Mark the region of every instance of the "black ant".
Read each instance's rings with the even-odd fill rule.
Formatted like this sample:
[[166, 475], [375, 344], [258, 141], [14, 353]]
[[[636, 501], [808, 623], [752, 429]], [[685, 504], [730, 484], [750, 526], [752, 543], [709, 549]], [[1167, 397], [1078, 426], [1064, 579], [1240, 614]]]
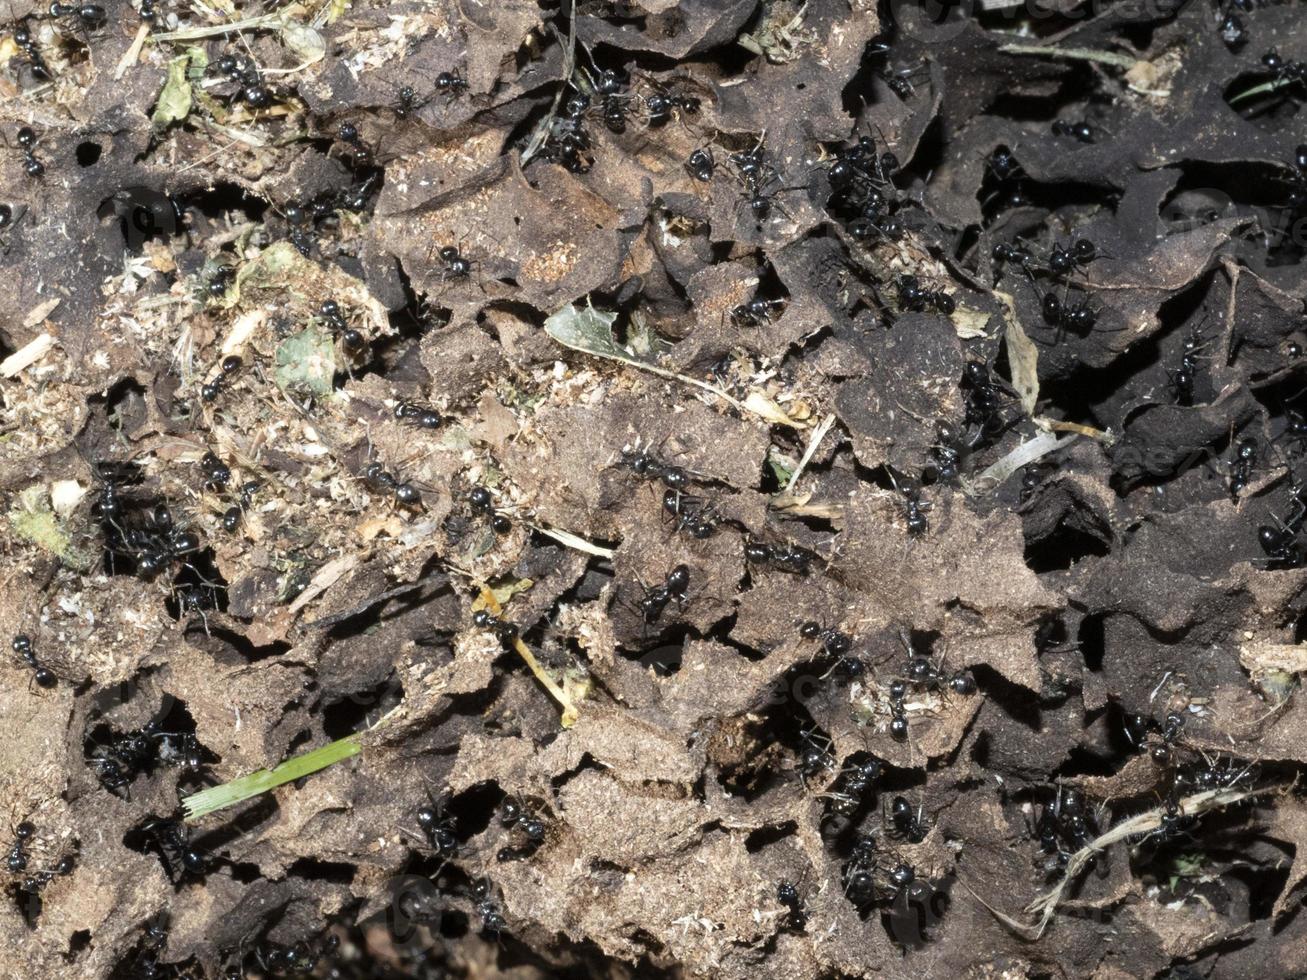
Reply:
[[7, 857], [7, 867], [10, 872], [19, 873], [27, 869], [28, 857], [25, 851], [27, 843], [34, 835], [36, 829], [33, 824], [27, 821], [22, 821], [14, 829], [15, 841]]
[[756, 223], [760, 225], [772, 216], [773, 207], [790, 218], [790, 213], [783, 203], [776, 198], [778, 194], [804, 189], [798, 186], [788, 186], [771, 188], [779, 182], [779, 177], [773, 174], [763, 180], [746, 184], [741, 199], [746, 205]]
[[416, 427], [428, 429], [438, 429], [445, 421], [435, 409], [411, 402], [400, 402], [395, 405], [394, 416], [397, 420]]
[[772, 321], [772, 311], [776, 309], [783, 309], [786, 303], [785, 299], [767, 299], [760, 296], [756, 296], [744, 304], [738, 305], [730, 311], [731, 322], [740, 327], [758, 327], [768, 324]]
[[495, 935], [507, 930], [507, 923], [503, 915], [499, 904], [493, 896], [493, 886], [489, 878], [483, 878], [474, 883], [472, 887], [472, 896], [475, 902], [476, 913], [481, 919], [482, 931], [488, 934]]
[[211, 66], [218, 74], [225, 76], [234, 87], [229, 100], [234, 103], [243, 101], [250, 109], [267, 109], [274, 103], [274, 91], [263, 80], [259, 68], [250, 58], [240, 54], [227, 54], [218, 58]]
[[409, 483], [399, 481], [378, 462], [372, 462], [364, 470], [362, 476], [365, 481], [377, 488], [391, 493], [396, 503], [409, 507], [417, 507], [421, 505], [422, 499], [421, 493]]
[[869, 214], [864, 214], [850, 222], [848, 228], [850, 235], [858, 241], [866, 241], [874, 237], [878, 237], [891, 241], [899, 241], [906, 231], [906, 227], [900, 217], [890, 214], [880, 217]]
[[703, 540], [712, 536], [716, 533], [718, 525], [711, 507], [705, 504], [701, 498], [682, 493], [679, 489], [668, 488], [664, 493], [662, 503], [663, 511], [673, 519], [674, 531], [683, 532], [696, 539]]
[[1004, 389], [993, 377], [987, 365], [979, 361], [967, 361], [962, 380], [965, 403], [965, 426], [974, 430], [966, 444], [969, 449], [975, 449], [983, 443], [998, 437], [1009, 423], [1003, 419], [1003, 407]]
[[1044, 477], [1044, 470], [1036, 463], [1032, 463], [1022, 468], [1022, 473], [1020, 491], [1020, 502], [1027, 503], [1033, 499], [1042, 485]]
[[[16, 224], [13, 206], [6, 203], [0, 203], [0, 233]], [[0, 254], [7, 254], [9, 250], [9, 241], [6, 239], [0, 239], [0, 246], [4, 247]], [[19, 219], [26, 213], [25, 210], [20, 212]]]
[[915, 538], [923, 538], [929, 531], [929, 522], [925, 514], [933, 509], [933, 504], [921, 498], [921, 488], [911, 481], [905, 480], [901, 487], [893, 472], [887, 467], [886, 472], [895, 489], [901, 495], [908, 535]]
[[878, 866], [874, 835], [867, 833], [859, 836], [854, 843], [849, 859], [842, 868], [841, 878], [845, 896], [860, 912], [872, 906], [878, 897], [878, 890], [875, 883], [875, 873]]
[[1149, 751], [1151, 760], [1160, 766], [1166, 766], [1171, 764], [1174, 758], [1173, 747], [1181, 736], [1185, 723], [1184, 715], [1172, 711], [1165, 717], [1160, 733], [1161, 742], [1152, 746]]
[[900, 863], [889, 871], [888, 880], [891, 890], [887, 904], [893, 912], [902, 915], [908, 912], [909, 906], [925, 907], [931, 900], [935, 893], [934, 885], [928, 880], [919, 877], [914, 867], [906, 863]]
[[1096, 132], [1086, 121], [1067, 121], [1059, 119], [1052, 123], [1051, 130], [1054, 136], [1072, 138], [1084, 144], [1092, 144], [1096, 142]]
[[951, 422], [942, 419], [936, 421], [936, 442], [929, 448], [934, 465], [935, 477], [940, 482], [953, 482], [959, 478], [961, 464], [967, 450], [962, 441], [961, 435]]
[[1274, 516], [1275, 525], [1261, 525], [1258, 529], [1259, 543], [1267, 557], [1265, 567], [1278, 570], [1298, 568], [1307, 563], [1307, 554], [1301, 546], [1299, 535], [1307, 518], [1307, 502], [1303, 496], [1305, 488], [1296, 485], [1290, 493], [1294, 511], [1286, 522]]
[[917, 689], [935, 691], [946, 685], [954, 693], [961, 696], [968, 696], [976, 692], [977, 686], [972, 675], [967, 670], [959, 670], [947, 678], [939, 667], [928, 658], [913, 653], [909, 639], [904, 633], [903, 642], [909, 653], [909, 661], [907, 673], [908, 682]]
[[225, 488], [230, 481], [232, 475], [229, 467], [210, 451], [205, 453], [200, 461], [200, 465], [205, 487], [210, 490], [219, 491]]
[[842, 631], [832, 628], [823, 629], [820, 624], [814, 621], [806, 621], [799, 626], [799, 635], [805, 639], [816, 640], [821, 644], [824, 653], [828, 656], [836, 658], [846, 656], [852, 648], [853, 642], [852, 637]]
[[545, 144], [545, 156], [575, 174], [584, 174], [592, 168], [593, 160], [589, 153], [591, 146], [589, 134], [585, 126], [585, 119], [590, 106], [589, 96], [580, 92], [576, 92], [565, 101], [563, 111], [552, 123]]
[[375, 163], [375, 157], [372, 148], [365, 143], [357, 126], [351, 122], [344, 122], [339, 125], [336, 135], [337, 140], [348, 147], [348, 158], [350, 165], [357, 169], [362, 169], [370, 167]]
[[486, 609], [478, 609], [472, 615], [473, 625], [480, 629], [492, 630], [501, 642], [510, 642], [517, 638], [519, 631], [516, 625], [496, 616]]
[[1024, 270], [1028, 270], [1034, 262], [1034, 256], [1028, 247], [1023, 243], [1015, 242], [1011, 243], [997, 243], [992, 250], [992, 258], [995, 263], [1001, 265], [1011, 264], [1020, 266]]
[[260, 484], [254, 481], [248, 481], [241, 487], [239, 502], [226, 509], [222, 515], [221, 522], [225, 531], [232, 533], [237, 529], [245, 511], [249, 509], [252, 504], [253, 495], [259, 490]]
[[923, 818], [924, 810], [919, 807], [916, 811], [904, 796], [895, 796], [888, 806], [888, 821], [898, 835], [904, 838], [910, 843], [917, 844], [924, 840], [929, 831], [929, 825]]
[[786, 919], [786, 928], [801, 932], [807, 924], [807, 914], [805, 910], [796, 885], [787, 881], [783, 881], [778, 884], [777, 891], [777, 901], [787, 910]]
[[698, 114], [701, 108], [701, 101], [698, 97], [676, 94], [651, 79], [646, 79], [654, 91], [641, 99], [646, 117], [646, 125], [655, 128], [663, 126], [679, 112], [692, 116]]
[[1073, 305], [1057, 298], [1052, 292], [1044, 295], [1042, 302], [1042, 312], [1045, 322], [1057, 329], [1056, 339], [1060, 340], [1063, 334], [1068, 331], [1078, 336], [1084, 337], [1097, 323], [1097, 313], [1090, 305], [1088, 297], [1082, 297], [1080, 301]]
[[1204, 755], [1203, 761], [1176, 771], [1174, 780], [1177, 786], [1190, 788], [1194, 791], [1205, 791], [1235, 787], [1250, 779], [1254, 767], [1251, 763], [1240, 768], [1232, 757], [1211, 759]]
[[172, 733], [161, 731], [158, 721], [151, 721], [140, 728], [120, 732], [111, 730], [108, 745], [96, 743], [87, 761], [104, 787], [112, 792], [128, 786], [139, 774], [151, 775], [159, 762], [181, 770], [185, 774], [198, 774], [206, 765], [206, 750], [193, 733]]
[[443, 808], [432, 800], [430, 805], [419, 808], [416, 815], [418, 825], [430, 845], [441, 858], [453, 857], [458, 848], [458, 840], [454, 832], [455, 820], [443, 813]]
[[1007, 147], [997, 146], [987, 159], [986, 166], [998, 181], [1006, 181], [1021, 175], [1023, 170], [1013, 153]]
[[430, 100], [419, 100], [413, 86], [405, 85], [398, 89], [395, 103], [392, 108], [396, 118], [400, 120], [406, 119], [421, 109]]
[[815, 728], [802, 733], [802, 747], [799, 757], [798, 769], [803, 779], [810, 779], [828, 770], [831, 766], [832, 761], [830, 752], [831, 744], [828, 739], [824, 739], [826, 744], [822, 745], [815, 736], [817, 732]]
[[184, 775], [199, 774], [206, 765], [206, 750], [193, 732], [169, 733], [155, 731], [153, 736], [159, 740], [158, 757], [161, 762], [182, 771]]
[[24, 171], [29, 178], [40, 178], [45, 174], [46, 170], [44, 163], [35, 156], [35, 148], [37, 141], [36, 132], [30, 127], [24, 126], [18, 129], [16, 136], [18, 144], [24, 156]]
[[955, 309], [955, 302], [952, 297], [941, 289], [932, 289], [922, 284], [916, 276], [904, 274], [899, 276], [896, 283], [898, 292], [899, 304], [903, 309], [914, 312], [924, 312], [928, 305], [932, 306], [944, 316], [951, 316]]
[[1251, 39], [1242, 19], [1234, 12], [1252, 13], [1256, 8], [1255, 0], [1218, 0], [1217, 13], [1222, 15], [1218, 25], [1218, 32], [1229, 50], [1234, 51], [1244, 46]]
[[492, 528], [496, 533], [501, 535], [508, 534], [512, 529], [512, 524], [508, 517], [495, 511], [493, 497], [489, 489], [483, 486], [475, 486], [468, 493], [466, 499], [469, 506], [474, 513], [482, 517], [489, 517]]
[[1023, 168], [1009, 148], [1000, 145], [996, 147], [986, 159], [985, 168], [999, 185], [981, 201], [981, 207], [986, 209], [997, 199], [1003, 199], [1000, 207], [1015, 208], [1023, 206], [1028, 203], [1022, 188], [1022, 180], [1026, 175]]
[[906, 682], [900, 679], [896, 679], [890, 682], [888, 690], [891, 712], [891, 718], [889, 726], [889, 733], [894, 740], [902, 742], [907, 739], [909, 732], [909, 723], [907, 718], [905, 705], [907, 690]]
[[828, 173], [832, 194], [825, 206], [845, 223], [850, 235], [858, 241], [865, 241], [877, 236], [892, 240], [900, 238], [904, 230], [902, 221], [894, 212], [898, 204], [890, 177], [899, 170], [899, 160], [890, 150], [877, 154], [875, 141], [864, 135], [851, 145], [839, 148]]
[[1055, 243], [1048, 260], [1049, 270], [1058, 275], [1066, 276], [1077, 270], [1086, 268], [1102, 255], [1093, 242], [1087, 239], [1075, 239], [1067, 249]]
[[465, 278], [470, 275], [472, 267], [472, 261], [464, 256], [456, 245], [447, 245], [441, 247], [438, 254], [445, 267], [443, 275], [444, 279], [456, 279]]
[[628, 468], [637, 475], [650, 480], [661, 480], [667, 488], [679, 491], [686, 489], [691, 481], [690, 475], [682, 468], [661, 462], [646, 449], [623, 447], [618, 465]]
[[881, 775], [881, 764], [879, 760], [871, 759], [860, 763], [850, 763], [843, 768], [834, 786], [824, 795], [830, 812], [848, 819], [855, 817], [866, 801], [874, 785]]
[[625, 76], [613, 69], [603, 69], [597, 78], [591, 78], [591, 86], [600, 99], [598, 105], [592, 111], [601, 118], [606, 128], [615, 135], [625, 133], [632, 106], [632, 98], [622, 92], [626, 85]]
[[468, 82], [461, 77], [461, 73], [456, 69], [452, 71], [443, 71], [438, 74], [435, 80], [435, 87], [439, 93], [448, 95], [452, 98], [468, 90]]
[[639, 604], [645, 623], [652, 623], [658, 620], [668, 605], [673, 601], [683, 606], [686, 600], [690, 581], [690, 571], [686, 565], [679, 564], [666, 574], [663, 584], [647, 588]]
[[1295, 157], [1292, 167], [1292, 178], [1288, 182], [1290, 186], [1286, 198], [1286, 206], [1295, 211], [1307, 204], [1307, 144], [1300, 144], [1295, 149]]
[[220, 365], [220, 374], [201, 386], [201, 397], [203, 401], [211, 403], [216, 400], [221, 392], [233, 375], [239, 371], [243, 365], [242, 357], [233, 354], [224, 357]]
[[1052, 292], [1042, 293], [1033, 275], [1027, 270], [1027, 274], [1034, 289], [1040, 296], [1042, 317], [1045, 323], [1054, 328], [1054, 343], [1060, 343], [1068, 332], [1082, 338], [1087, 336], [1097, 323], [1098, 312], [1092, 307], [1087, 294], [1082, 295], [1080, 300], [1073, 304], [1065, 297], [1059, 298]]
[[525, 842], [524, 846], [515, 849], [507, 848], [500, 851], [500, 859], [528, 856], [536, 850], [544, 841], [547, 829], [545, 823], [537, 814], [532, 812], [521, 800], [510, 797], [503, 802], [500, 814], [500, 821], [503, 826], [520, 833]]
[[1233, 51], [1241, 47], [1247, 43], [1250, 37], [1241, 18], [1231, 11], [1226, 13], [1220, 22], [1218, 30], [1225, 45]]
[[215, 302], [224, 297], [237, 277], [237, 271], [229, 265], [218, 265], [200, 285], [199, 292], [201, 299]]
[[1194, 824], [1194, 820], [1186, 815], [1182, 806], [1173, 789], [1168, 794], [1162, 804], [1162, 811], [1158, 828], [1146, 835], [1145, 839], [1154, 838], [1159, 842], [1172, 840], [1184, 834], [1186, 830]]
[[37, 897], [40, 893], [55, 877], [70, 875], [76, 867], [76, 857], [71, 854], [65, 854], [58, 861], [53, 868], [41, 869], [24, 878], [17, 886], [17, 891], [28, 896]]
[[209, 871], [211, 864], [209, 857], [190, 843], [188, 833], [180, 820], [151, 818], [142, 826], [142, 830], [149, 834], [172, 882], [176, 884], [188, 877], [202, 877]]
[[1168, 371], [1170, 386], [1178, 405], [1185, 406], [1192, 406], [1194, 398], [1194, 386], [1198, 369], [1199, 352], [1204, 345], [1202, 336], [1195, 328], [1184, 340], [1179, 369], [1173, 372]]
[[13, 39], [16, 47], [22, 51], [26, 57], [27, 66], [32, 79], [41, 82], [48, 82], [54, 79], [48, 65], [40, 51], [26, 19], [15, 22], [13, 29]]
[[107, 22], [108, 16], [105, 8], [97, 4], [73, 4], [63, 3], [53, 0], [48, 9], [50, 18], [73, 17], [79, 20], [84, 28], [91, 31], [97, 30]]
[[[1052, 856], [1052, 860], [1046, 863], [1045, 870], [1051, 873], [1066, 866], [1071, 854], [1085, 849], [1091, 846], [1098, 832], [1097, 824], [1088, 810], [1083, 792], [1074, 788], [1066, 788], [1058, 786], [1052, 806], [1044, 806], [1036, 826], [1037, 838], [1044, 853]], [[1091, 858], [1090, 865], [1096, 863]]]
[[298, 942], [290, 946], [279, 946], [265, 941], [254, 949], [254, 956], [263, 974], [272, 977], [307, 977], [313, 973], [324, 956], [333, 953], [339, 945], [339, 936], [330, 936], [316, 944], [318, 948], [314, 949], [304, 942]]
[[813, 563], [818, 557], [815, 553], [805, 548], [792, 544], [775, 545], [758, 541], [751, 541], [745, 544], [745, 560], [752, 564], [765, 565], [780, 571], [799, 576], [807, 575]]
[[927, 66], [923, 63], [909, 68], [905, 68], [894, 71], [887, 69], [881, 71], [880, 76], [894, 94], [905, 101], [913, 97], [916, 91], [911, 78], [919, 75]]
[[327, 323], [332, 330], [339, 335], [342, 347], [351, 357], [356, 356], [364, 349], [366, 342], [361, 332], [349, 326], [338, 302], [333, 299], [326, 299], [319, 305], [318, 317]]
[[700, 182], [706, 183], [711, 181], [715, 173], [716, 163], [709, 147], [701, 147], [691, 153], [684, 166], [691, 177]]
[[35, 654], [30, 637], [25, 634], [17, 634], [12, 641], [12, 648], [33, 671], [33, 682], [40, 687], [48, 689], [55, 687], [57, 682], [57, 677], [53, 672], [39, 663]]
[[899, 160], [892, 151], [877, 154], [875, 143], [869, 136], [862, 135], [851, 145], [836, 149], [835, 158], [828, 171], [828, 179], [833, 191], [855, 194], [863, 205], [873, 198], [884, 201], [880, 188], [891, 186], [890, 176], [899, 169]]
[[1228, 487], [1232, 500], [1236, 500], [1251, 481], [1258, 457], [1258, 444], [1255, 438], [1247, 437], [1242, 439], [1236, 444], [1234, 458], [1230, 465], [1230, 475]]
[[755, 221], [760, 225], [771, 216], [773, 207], [788, 215], [788, 211], [782, 203], [776, 199], [779, 193], [803, 189], [799, 187], [780, 187], [770, 190], [780, 179], [774, 168], [767, 163], [764, 156], [765, 132], [759, 138], [755, 146], [748, 150], [736, 152], [730, 155], [730, 161], [735, 169], [742, 188], [740, 203], [747, 207]]
[[1274, 74], [1276, 83], [1281, 87], [1297, 85], [1301, 87], [1307, 87], [1307, 62], [1283, 59], [1276, 49], [1271, 49], [1263, 55], [1261, 60], [1264, 67]]

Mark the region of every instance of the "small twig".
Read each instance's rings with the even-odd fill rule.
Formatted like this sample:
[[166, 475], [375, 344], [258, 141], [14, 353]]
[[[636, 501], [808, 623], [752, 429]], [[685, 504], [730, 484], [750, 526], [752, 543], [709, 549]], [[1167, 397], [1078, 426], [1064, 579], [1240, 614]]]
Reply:
[[194, 40], [246, 30], [253, 30], [272, 27], [281, 27], [285, 22], [284, 16], [278, 13], [261, 15], [234, 22], [183, 29], [171, 32], [153, 34], [153, 41], [171, 41]]
[[135, 38], [122, 57], [115, 69], [113, 76], [114, 80], [121, 80], [128, 69], [139, 57], [144, 45], [150, 34], [149, 24], [142, 23], [139, 27]]
[[[1029, 938], [1039, 939], [1054, 916], [1058, 905], [1068, 889], [1095, 856], [1112, 845], [1133, 837], [1145, 836], [1161, 828], [1165, 811], [1158, 807], [1122, 821], [1073, 854], [1068, 861], [1062, 879], [1051, 889], [1035, 898], [1026, 908], [1027, 912], [1039, 916], [1034, 925], [1021, 925], [1022, 935], [1030, 933]], [[1246, 790], [1227, 788], [1202, 791], [1178, 801], [1179, 812], [1186, 816], [1196, 816], [1208, 811], [1227, 807], [1246, 799], [1285, 789], [1285, 785]], [[1006, 922], [1009, 917], [1003, 917], [999, 920]]]
[[538, 153], [543, 146], [562, 101], [563, 95], [575, 69], [576, 29], [576, 0], [572, 0], [569, 18], [569, 34], [565, 53], [561, 80], [549, 111], [533, 131], [531, 139], [521, 155], [520, 164], [525, 165]]
[[[537, 679], [563, 708], [561, 723], [564, 728], [571, 728], [579, 718], [579, 710], [568, 694], [542, 667], [518, 634], [513, 636], [512, 644], [515, 650], [528, 666]], [[491, 590], [484, 585], [479, 586], [481, 605], [497, 617], [502, 613], [502, 608]]]
[[1131, 70], [1138, 63], [1140, 59], [1121, 54], [1094, 49], [1073, 47], [1063, 48], [1053, 46], [1014, 44], [1001, 45], [998, 50], [1004, 53], [1096, 62]]
[[794, 487], [805, 469], [813, 457], [820, 443], [836, 421], [836, 416], [832, 413], [823, 420], [812, 433], [807, 447], [804, 454], [789, 479], [784, 489], [786, 493], [790, 492]]
[[585, 311], [590, 318], [585, 326], [577, 326], [582, 314], [574, 304], [569, 303], [566, 307], [547, 319], [545, 325], [546, 332], [556, 341], [574, 350], [623, 363], [668, 379], [678, 381], [701, 389], [727, 402], [741, 412], [754, 415], [771, 424], [784, 425], [796, 429], [805, 427], [805, 423], [791, 418], [777, 405], [758, 389], [751, 390], [743, 403], [717, 386], [638, 359], [619, 346], [610, 331], [617, 314], [598, 311], [588, 304]]
[[575, 550], [598, 557], [613, 559], [615, 554], [614, 550], [597, 545], [581, 537], [570, 532], [546, 527], [541, 525], [528, 523], [529, 527], [538, 532], [552, 538], [562, 544]]
[[1020, 468], [1058, 449], [1072, 441], [1075, 437], [1060, 439], [1051, 432], [1045, 431], [1018, 445], [1007, 454], [988, 467], [973, 479], [964, 483], [964, 490], [972, 496], [994, 490]]

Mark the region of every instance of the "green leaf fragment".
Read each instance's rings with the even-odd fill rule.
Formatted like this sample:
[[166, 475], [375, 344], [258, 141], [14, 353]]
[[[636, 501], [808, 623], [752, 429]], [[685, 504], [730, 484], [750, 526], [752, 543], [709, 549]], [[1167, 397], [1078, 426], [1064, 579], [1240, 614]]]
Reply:
[[784, 486], [788, 483], [793, 472], [793, 462], [778, 452], [773, 451], [768, 454], [766, 461], [780, 485]]
[[656, 375], [696, 387], [713, 395], [742, 411], [756, 415], [770, 423], [797, 427], [798, 423], [791, 419], [773, 402], [760, 392], [754, 391], [742, 402], [716, 386], [639, 359], [616, 342], [612, 330], [618, 314], [596, 310], [588, 304], [582, 309], [570, 303], [544, 321], [546, 332], [554, 339], [569, 348], [600, 357], [616, 360]]
[[152, 124], [156, 130], [162, 130], [175, 123], [184, 120], [189, 114], [194, 103], [192, 93], [192, 79], [189, 69], [192, 57], [189, 51], [174, 58], [168, 64], [166, 80], [155, 106], [152, 116]]
[[320, 398], [330, 395], [333, 389], [333, 381], [337, 368], [332, 335], [311, 324], [300, 332], [289, 337], [278, 347], [275, 357], [276, 367], [274, 378], [277, 385], [288, 394], [302, 395], [307, 394]]
[[322, 60], [325, 55], [326, 47], [322, 34], [312, 28], [295, 22], [289, 22], [282, 28], [281, 37], [286, 46], [304, 61], [303, 67], [314, 64]]
[[591, 306], [580, 308], [570, 303], [545, 321], [546, 332], [557, 341], [569, 347], [603, 357], [613, 358], [633, 363], [635, 359], [616, 343], [612, 330], [618, 314], [596, 310]]
[[36, 485], [21, 492], [9, 511], [9, 523], [15, 534], [59, 558], [72, 568], [84, 571], [90, 569], [93, 563], [90, 555], [75, 547], [69, 534], [50, 507], [46, 486]]

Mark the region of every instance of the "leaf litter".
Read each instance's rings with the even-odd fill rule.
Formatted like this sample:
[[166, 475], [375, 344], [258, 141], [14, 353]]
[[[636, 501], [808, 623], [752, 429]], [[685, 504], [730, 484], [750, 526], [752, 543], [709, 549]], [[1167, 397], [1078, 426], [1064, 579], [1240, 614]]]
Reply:
[[1165, 11], [996, 8], [923, 25], [905, 5], [833, 2], [443, 3], [210, 8], [157, 2], [59, 12], [19, 3], [5, 13], [0, 230], [0, 464], [6, 557], [0, 620], [13, 656], [0, 678], [10, 859], [0, 913], [0, 965], [12, 976], [850, 975], [1273, 976], [1302, 952], [1302, 620], [1304, 587], [1302, 215], [1307, 159], [1291, 132], [1305, 93], [1292, 4], [1230, 10], [1223, 32], [1203, 4]]

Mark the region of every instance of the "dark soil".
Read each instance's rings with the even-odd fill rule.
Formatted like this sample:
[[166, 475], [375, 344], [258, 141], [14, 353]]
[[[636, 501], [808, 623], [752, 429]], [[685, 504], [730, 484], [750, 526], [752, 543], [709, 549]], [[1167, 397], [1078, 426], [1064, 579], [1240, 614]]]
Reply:
[[[7, 977], [1168, 977], [1293, 977], [1304, 957], [1307, 719], [1297, 693], [1306, 629], [1307, 257], [1307, 3], [1066, 1], [954, 5], [933, 17], [899, 0], [535, 0], [203, 5], [164, 0], [47, 7], [15, 0], [3, 12], [0, 124], [0, 634], [13, 649], [0, 674], [1, 974]], [[360, 752], [209, 813], [194, 795], [345, 739]]]

